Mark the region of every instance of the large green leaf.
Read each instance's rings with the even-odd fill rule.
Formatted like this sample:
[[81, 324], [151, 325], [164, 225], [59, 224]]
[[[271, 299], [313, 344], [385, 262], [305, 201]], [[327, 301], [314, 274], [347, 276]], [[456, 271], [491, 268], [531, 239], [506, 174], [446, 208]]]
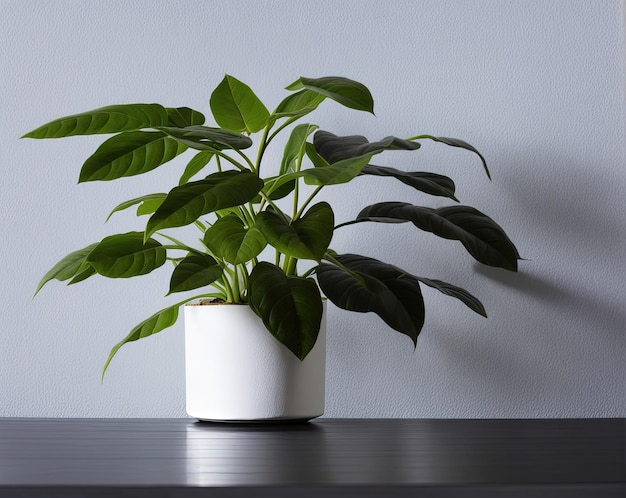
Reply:
[[87, 257], [98, 244], [99, 243], [94, 243], [84, 248], [73, 252], [63, 258], [50, 269], [44, 276], [39, 283], [34, 294], [35, 296], [46, 283], [53, 279], [61, 281], [72, 279], [85, 270], [85, 265]]
[[204, 244], [210, 249], [212, 253], [230, 263], [235, 264], [241, 264], [250, 261], [260, 253], [268, 243], [257, 226], [247, 227], [240, 218], [233, 214], [229, 214], [219, 219], [210, 227], [206, 231], [204, 237]]
[[300, 360], [304, 359], [314, 346], [318, 336], [323, 312], [323, 307], [318, 287], [312, 278], [304, 278], [296, 276], [288, 276], [279, 268], [269, 263], [261, 262], [255, 266], [249, 277], [249, 304], [252, 310], [259, 316], [270, 333], [296, 355]]
[[271, 210], [260, 213], [257, 218], [257, 226], [270, 244], [283, 254], [300, 259], [308, 259], [320, 261], [327, 249], [332, 237], [334, 224], [334, 217], [332, 209], [328, 203], [321, 202], [311, 207], [302, 217], [290, 223], [281, 215]]
[[355, 222], [369, 221], [380, 222], [388, 222], [409, 221], [419, 228], [444, 238], [460, 241], [466, 249], [476, 260], [487, 265], [517, 271], [517, 260], [521, 258], [515, 246], [500, 226], [491, 218], [472, 207], [464, 205], [444, 207], [436, 209], [416, 206], [401, 202], [383, 202], [366, 207], [358, 215]]
[[397, 268], [374, 259], [352, 254], [335, 256], [340, 265], [322, 263], [316, 267], [317, 278], [322, 291], [334, 304], [343, 309], [358, 312], [374, 312], [393, 329], [410, 337], [414, 345], [423, 326], [425, 314], [423, 299], [419, 283], [413, 279], [406, 277], [406, 273]]
[[160, 127], [159, 130], [165, 132], [174, 139], [182, 144], [195, 149], [200, 150], [212, 151], [225, 149], [225, 148], [238, 150], [247, 148], [251, 146], [253, 142], [249, 137], [235, 132], [218, 128], [194, 125], [182, 128], [172, 127]]
[[87, 257], [87, 262], [101, 275], [112, 278], [128, 278], [148, 273], [164, 264], [166, 259], [166, 250], [159, 242], [153, 239], [149, 239], [144, 243], [143, 232], [130, 232], [129, 233], [113, 235], [105, 238], [93, 248]]
[[452, 179], [446, 176], [425, 172], [406, 172], [393, 168], [368, 164], [361, 170], [361, 175], [370, 175], [388, 177], [393, 177], [406, 184], [420, 191], [427, 193], [431, 195], [447, 197], [459, 202], [455, 195], [455, 185]]
[[288, 90], [299, 90], [306, 89], [318, 93], [335, 101], [349, 108], [365, 111], [369, 112], [373, 114], [373, 99], [368, 89], [361, 83], [342, 77], [332, 77], [312, 78], [300, 77], [299, 79], [287, 87]]
[[161, 310], [142, 322], [132, 329], [130, 333], [121, 341], [112, 348], [103, 368], [102, 374], [102, 378], [104, 378], [105, 373], [111, 361], [120, 348], [129, 342], [135, 341], [155, 334], [175, 324], [178, 318], [180, 306], [196, 298], [192, 297]]
[[151, 132], [133, 131], [118, 134], [103, 143], [96, 151], [84, 164], [80, 173], [79, 182], [102, 180], [108, 180], [137, 175], [150, 171], [163, 164], [185, 151], [187, 147], [181, 144], [159, 131]]
[[159, 205], [166, 196], [166, 193], [156, 193], [152, 194], [149, 194], [132, 199], [121, 203], [114, 208], [106, 218], [105, 222], [107, 222], [114, 213], [130, 208], [130, 207], [150, 201], [159, 201]]
[[261, 130], [267, 125], [269, 117], [269, 111], [255, 94], [249, 86], [229, 75], [225, 75], [222, 81], [211, 94], [210, 101], [211, 110], [216, 121], [220, 127], [237, 132], [253, 133]]
[[226, 171], [211, 174], [204, 179], [178, 186], [171, 190], [163, 202], [148, 221], [146, 228], [146, 239], [160, 229], [187, 225], [197, 220], [200, 216], [215, 211], [244, 204], [252, 200], [263, 187], [263, 181], [251, 172], [245, 171]]
[[303, 116], [311, 112], [317, 108], [320, 103], [324, 101], [326, 97], [319, 93], [304, 89], [288, 96], [281, 102], [271, 116], [270, 119], [275, 120], [285, 117], [290, 117]]
[[305, 148], [307, 137], [316, 130], [319, 126], [308, 124], [300, 124], [293, 129], [287, 142], [284, 151], [280, 169], [280, 174], [282, 175], [291, 172], [297, 172], [300, 168], [300, 163], [305, 152]]
[[209, 255], [203, 254], [188, 254], [184, 259], [177, 264], [171, 276], [169, 294], [176, 292], [186, 291], [209, 285], [219, 278], [223, 274], [223, 269], [215, 259]]
[[149, 128], [166, 125], [168, 121], [168, 114], [165, 108], [158, 104], [125, 104], [104, 107], [78, 114], [63, 117], [48, 123], [28, 133], [23, 137], [40, 139], [47, 138], [59, 138], [77, 135], [106, 134], [137, 130], [144, 128]]
[[406, 140], [395, 137], [388, 137], [376, 142], [368, 142], [366, 137], [357, 135], [351, 136], [338, 136], [326, 131], [320, 130], [315, 133], [313, 143], [316, 150], [325, 160], [331, 164], [347, 159], [368, 154], [377, 154], [386, 150], [415, 150], [421, 147], [419, 143]]
[[189, 126], [205, 124], [205, 116], [201, 113], [187, 107], [181, 107], [179, 108], [166, 108], [168, 119], [168, 126], [172, 126], [182, 128]]

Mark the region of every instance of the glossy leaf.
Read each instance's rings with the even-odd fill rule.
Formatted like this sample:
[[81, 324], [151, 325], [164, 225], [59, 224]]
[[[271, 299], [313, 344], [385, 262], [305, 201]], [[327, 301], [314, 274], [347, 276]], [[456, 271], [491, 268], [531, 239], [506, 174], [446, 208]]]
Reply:
[[161, 132], [152, 132], [133, 131], [118, 134], [104, 142], [84, 164], [80, 173], [79, 182], [102, 180], [110, 180], [137, 175], [148, 172], [169, 161], [186, 150], [186, 147]]
[[368, 175], [388, 177], [392, 177], [418, 190], [431, 195], [447, 197], [452, 199], [458, 201], [455, 195], [455, 185], [452, 179], [445, 176], [426, 172], [406, 172], [393, 168], [368, 164], [361, 170], [361, 175]]
[[124, 104], [104, 107], [78, 114], [68, 116], [54, 120], [28, 133], [23, 137], [40, 139], [47, 138], [59, 138], [77, 135], [108, 134], [149, 128], [166, 125], [168, 121], [168, 114], [165, 108], [158, 104]]
[[149, 239], [144, 243], [142, 232], [129, 232], [129, 233], [114, 235], [105, 238], [87, 255], [87, 262], [101, 275], [112, 278], [128, 278], [149, 273], [164, 264], [166, 259], [166, 251], [160, 243], [153, 239]]
[[366, 137], [357, 135], [349, 136], [338, 136], [326, 131], [320, 130], [315, 133], [313, 143], [316, 150], [325, 160], [331, 164], [347, 159], [368, 154], [376, 154], [388, 150], [415, 150], [421, 147], [419, 143], [406, 140], [394, 137], [388, 137], [376, 142], [368, 142]]
[[157, 200], [161, 201], [165, 198], [167, 194], [163, 193], [156, 193], [152, 194], [149, 194], [142, 196], [123, 202], [116, 206], [106, 218], [105, 222], [107, 222], [114, 213], [127, 209], [136, 205], [141, 204], [147, 201]]
[[44, 276], [39, 283], [34, 294], [35, 296], [46, 283], [54, 279], [61, 281], [69, 280], [77, 276], [83, 270], [87, 257], [98, 244], [99, 243], [94, 243], [84, 248], [76, 251], [75, 251], [67, 255], [52, 267]]
[[222, 129], [203, 126], [189, 126], [184, 128], [170, 127], [160, 127], [159, 129], [183, 145], [199, 150], [213, 151], [227, 148], [239, 150], [247, 148], [251, 146], [253, 142], [249, 137], [232, 131]]
[[374, 259], [352, 254], [335, 256], [342, 266], [328, 263], [322, 263], [316, 267], [317, 278], [322, 291], [334, 304], [343, 309], [358, 312], [374, 312], [393, 329], [410, 337], [414, 345], [423, 326], [425, 314], [423, 298], [419, 284], [414, 279], [406, 278], [406, 274], [397, 268]]
[[368, 221], [382, 222], [403, 220], [412, 222], [416, 227], [447, 239], [459, 240], [475, 259], [484, 264], [517, 272], [517, 260], [521, 258], [516, 248], [504, 231], [494, 220], [474, 208], [467, 206], [452, 206], [435, 209], [416, 206], [400, 202], [387, 202], [372, 205], [367, 207], [360, 212], [355, 222]]
[[243, 171], [225, 171], [211, 174], [202, 180], [181, 185], [171, 190], [163, 202], [148, 221], [146, 229], [146, 238], [161, 229], [188, 225], [203, 215], [215, 211], [247, 203], [253, 199], [263, 187], [263, 181], [251, 172]]
[[422, 136], [413, 137], [414, 140], [421, 139], [428, 139], [437, 142], [443, 143], [450, 146], [462, 148], [466, 150], [470, 151], [478, 155], [482, 163], [484, 169], [489, 179], [492, 179], [485, 159], [481, 153], [474, 147], [468, 143], [462, 140], [453, 138], [441, 137], [437, 137], [430, 135], [420, 135]]
[[237, 132], [255, 133], [261, 130], [267, 125], [269, 117], [269, 111], [255, 94], [249, 86], [227, 74], [213, 92], [210, 98], [210, 107], [216, 121], [220, 127]]
[[304, 278], [296, 276], [288, 276], [279, 268], [269, 263], [261, 262], [255, 266], [249, 277], [249, 304], [251, 308], [262, 320], [264, 324], [273, 336], [283, 344], [301, 360], [305, 358], [314, 346], [318, 336], [323, 312], [323, 307], [318, 287], [312, 278]]
[[324, 101], [326, 97], [319, 93], [304, 89], [288, 96], [283, 100], [272, 114], [271, 117], [274, 120], [287, 117], [303, 116], [316, 109], [320, 103]]
[[196, 298], [192, 297], [159, 311], [133, 328], [129, 334], [121, 341], [112, 348], [103, 368], [102, 374], [102, 378], [104, 378], [105, 373], [111, 361], [120, 348], [127, 343], [151, 336], [165, 329], [174, 325], [178, 319], [180, 306]]
[[209, 248], [212, 253], [228, 262], [232, 264], [241, 264], [249, 261], [261, 253], [267, 244], [264, 236], [256, 226], [250, 227], [246, 227], [241, 219], [233, 214], [231, 214], [219, 219], [210, 227], [206, 231], [204, 235], [204, 244]]
[[320, 261], [327, 249], [332, 237], [334, 224], [334, 217], [333, 212], [329, 204], [325, 202], [321, 202], [311, 207], [302, 217], [290, 223], [281, 215], [271, 210], [260, 213], [257, 218], [257, 226], [270, 244], [283, 254], [300, 259], [308, 259]]
[[195, 125], [203, 125], [205, 121], [205, 116], [201, 113], [187, 107], [181, 107], [179, 108], [166, 108], [168, 119], [167, 125], [182, 128]]
[[342, 77], [333, 77], [311, 78], [302, 77], [287, 87], [288, 90], [299, 90], [306, 89], [318, 93], [335, 101], [349, 108], [365, 111], [369, 112], [373, 114], [373, 99], [368, 89], [361, 83]]
[[170, 282], [170, 286], [168, 294], [190, 290], [209, 285], [222, 276], [223, 271], [222, 268], [214, 258], [205, 254], [189, 254], [181, 261], [176, 266], [172, 274]]
[[189, 162], [186, 167], [179, 181], [179, 185], [185, 184], [194, 176], [202, 170], [211, 160], [214, 156], [214, 152], [205, 151], [201, 151], [196, 154]]
[[282, 175], [291, 172], [295, 172], [299, 170], [300, 163], [304, 154], [306, 141], [309, 135], [315, 131], [319, 126], [308, 124], [300, 124], [293, 129], [285, 147], [280, 169], [280, 174]]

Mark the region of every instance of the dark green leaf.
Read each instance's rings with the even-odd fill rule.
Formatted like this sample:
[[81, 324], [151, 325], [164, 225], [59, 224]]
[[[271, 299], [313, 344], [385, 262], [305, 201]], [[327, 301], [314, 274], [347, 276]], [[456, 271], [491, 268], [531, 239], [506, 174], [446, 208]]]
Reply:
[[491, 176], [485, 160], [481, 153], [478, 150], [468, 143], [464, 141], [459, 139], [442, 137], [437, 137], [429, 135], [422, 135], [411, 139], [428, 139], [432, 140], [436, 142], [440, 142], [454, 147], [459, 147], [465, 149], [474, 153], [478, 155], [483, 165], [485, 171], [489, 179], [491, 179]]
[[230, 263], [235, 264], [241, 264], [250, 261], [260, 253], [265, 247], [267, 243], [264, 237], [260, 231], [256, 226], [250, 228], [245, 226], [242, 220], [232, 213], [219, 219], [205, 232], [204, 239], [205, 245], [210, 249], [212, 253]]
[[124, 105], [116, 105], [99, 108], [94, 110], [57, 119], [42, 126], [28, 133], [23, 137], [40, 139], [47, 138], [59, 138], [77, 135], [106, 134], [137, 130], [144, 128], [149, 128], [166, 125], [168, 121], [167, 109], [158, 104], [126, 104]]
[[230, 75], [226, 75], [222, 81], [213, 92], [210, 98], [210, 107], [216, 121], [220, 127], [237, 132], [253, 133], [261, 130], [268, 124], [269, 112], [250, 87]]
[[263, 262], [256, 265], [249, 278], [249, 304], [251, 308], [261, 319], [270, 333], [296, 355], [300, 360], [304, 359], [314, 346], [318, 336], [323, 312], [323, 307], [318, 287], [313, 279], [286, 275], [277, 267], [269, 263]]
[[326, 161], [332, 164], [345, 159], [370, 154], [377, 154], [386, 150], [415, 150], [419, 148], [421, 144], [394, 137], [387, 137], [377, 142], [368, 142], [366, 137], [356, 135], [352, 136], [338, 136], [326, 131], [320, 130], [315, 133], [313, 143], [316, 150]]
[[146, 229], [146, 237], [149, 237], [159, 229], [184, 226], [194, 222], [202, 215], [215, 211], [243, 204], [253, 200], [263, 186], [263, 181], [251, 172], [245, 171], [226, 171], [211, 174], [203, 180], [192, 182], [176, 187], [170, 191], [161, 205], [148, 221]]
[[458, 200], [455, 196], [455, 185], [452, 179], [445, 176], [426, 172], [406, 172], [389, 167], [379, 166], [369, 164], [361, 170], [361, 175], [369, 175], [393, 177], [406, 184], [420, 191], [427, 193], [431, 195], [448, 197], [458, 202]]
[[205, 116], [201, 113], [187, 107], [181, 107], [179, 108], [168, 108], [166, 109], [168, 117], [167, 125], [182, 128], [189, 126], [205, 124]]
[[293, 128], [293, 129], [285, 147], [280, 169], [280, 176], [289, 172], [297, 172], [300, 168], [300, 163], [304, 154], [307, 137], [318, 128], [316, 125], [306, 124], [301, 124]]
[[502, 228], [492, 219], [474, 208], [467, 206], [452, 206], [435, 209], [416, 206], [400, 202], [387, 202], [371, 205], [362, 210], [357, 217], [356, 222], [367, 221], [384, 222], [388, 220], [394, 222], [400, 220], [409, 221], [419, 228], [432, 233], [446, 239], [459, 240], [473, 257], [481, 263], [491, 266], [504, 268], [513, 271], [517, 271], [517, 260], [521, 259], [517, 250]]
[[264, 211], [257, 216], [257, 226], [270, 244], [283, 254], [300, 259], [309, 259], [319, 261], [325, 253], [333, 234], [334, 217], [332, 209], [328, 203], [322, 202], [313, 206], [300, 218], [290, 223], [279, 214], [273, 211]]
[[163, 193], [157, 193], [153, 194], [149, 194], [133, 199], [124, 202], [115, 207], [107, 217], [105, 221], [106, 223], [114, 213], [121, 211], [136, 205], [141, 204], [147, 201], [157, 200], [161, 201], [165, 198], [167, 194]]
[[172, 274], [170, 282], [170, 288], [168, 294], [190, 290], [209, 285], [222, 276], [223, 271], [222, 268], [214, 258], [208, 255], [189, 254], [181, 261], [176, 266]]
[[214, 156], [214, 152], [205, 151], [201, 151], [196, 154], [190, 161], [187, 165], [184, 172], [179, 181], [179, 185], [185, 184], [194, 176], [202, 170], [211, 160]]
[[227, 148], [239, 150], [247, 148], [251, 146], [253, 142], [249, 137], [232, 131], [222, 129], [203, 126], [189, 126], [184, 128], [170, 127], [160, 127], [159, 130], [163, 131], [180, 143], [189, 147], [199, 150], [213, 151], [220, 150]]
[[94, 243], [84, 248], [73, 252], [63, 258], [57, 263], [47, 272], [39, 283], [34, 294], [35, 296], [46, 283], [53, 279], [63, 281], [71, 279], [77, 276], [84, 268], [87, 257], [98, 244], [99, 243]]
[[152, 132], [133, 131], [118, 134], [104, 142], [84, 164], [80, 173], [79, 182], [99, 180], [108, 180], [137, 175], [147, 172], [169, 161], [186, 150], [186, 147], [161, 132]]
[[288, 90], [299, 90], [306, 89], [318, 93], [335, 101], [349, 108], [365, 111], [369, 112], [373, 114], [373, 99], [368, 89], [361, 83], [342, 77], [333, 77], [311, 78], [300, 77], [299, 79], [287, 87]]
[[422, 277], [412, 277], [423, 283], [438, 290], [444, 294], [458, 299], [475, 312], [487, 318], [487, 315], [483, 305], [479, 300], [467, 291], [457, 286], [438, 280], [430, 279]]
[[153, 239], [149, 239], [144, 243], [142, 232], [130, 232], [125, 234], [112, 235], [103, 239], [87, 256], [87, 262], [101, 275], [112, 278], [128, 278], [148, 273], [164, 264], [166, 259], [166, 251], [160, 243]]
[[380, 316], [391, 328], [410, 337], [414, 345], [423, 326], [425, 314], [423, 298], [419, 284], [414, 279], [406, 278], [406, 274], [397, 268], [374, 259], [352, 254], [348, 254], [335, 257], [342, 266], [326, 263], [322, 263], [315, 268], [321, 290], [334, 304], [343, 309], [359, 312], [373, 312]]

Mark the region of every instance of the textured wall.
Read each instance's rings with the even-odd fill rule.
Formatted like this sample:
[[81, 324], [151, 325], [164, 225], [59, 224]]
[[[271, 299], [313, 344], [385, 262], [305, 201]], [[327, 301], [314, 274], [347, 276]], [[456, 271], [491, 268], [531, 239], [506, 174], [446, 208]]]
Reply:
[[[0, 85], [2, 104], [0, 161], [3, 177], [0, 216], [3, 239], [0, 249], [0, 416], [184, 416], [182, 324], [120, 350], [101, 385], [99, 372], [109, 350], [134, 325], [165, 305], [166, 271], [123, 282], [96, 277], [68, 289], [53, 281], [32, 301], [31, 296], [41, 276], [62, 256], [109, 234], [142, 228], [132, 216], [119, 215], [103, 225], [109, 210], [123, 200], [168, 188], [181, 171], [181, 162], [127, 181], [75, 185], [80, 165], [101, 140], [89, 137], [52, 141], [17, 140], [20, 135], [53, 118], [114, 103], [149, 102], [206, 109], [209, 93], [227, 71], [250, 85], [271, 108], [285, 95], [281, 89], [299, 76], [343, 75], [366, 83], [374, 94], [376, 117], [351, 112], [329, 102], [311, 120], [338, 134], [361, 133], [372, 139], [426, 133], [464, 138], [485, 153], [494, 179], [489, 183], [474, 155], [429, 142], [415, 154], [388, 155], [388, 164], [405, 169], [425, 169], [454, 177], [460, 200], [489, 214], [505, 227], [525, 258], [517, 275], [479, 266], [456, 244], [401, 226], [351, 226], [338, 233], [332, 247], [385, 259], [420, 275], [450, 281], [468, 289], [484, 302], [490, 317], [485, 320], [451, 299], [425, 289], [428, 317], [416, 351], [406, 337], [388, 330], [377, 317], [329, 309], [327, 416], [472, 417], [626, 416], [625, 356], [626, 312], [626, 248], [623, 3], [619, 0], [323, 1], [50, 1], [0, 0]], [[360, 178], [345, 189], [327, 189], [325, 196], [335, 207], [338, 220], [348, 220], [367, 202], [397, 199], [438, 206], [446, 203], [415, 194], [397, 182]]]

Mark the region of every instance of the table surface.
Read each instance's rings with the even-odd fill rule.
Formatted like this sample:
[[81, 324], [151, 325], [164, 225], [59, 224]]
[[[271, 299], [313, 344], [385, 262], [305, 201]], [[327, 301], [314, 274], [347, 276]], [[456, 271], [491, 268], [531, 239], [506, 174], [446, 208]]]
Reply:
[[307, 424], [265, 425], [238, 425], [203, 423], [190, 419], [52, 419], [0, 418], [0, 497], [66, 497], [73, 498], [115, 496], [131, 497], [262, 496], [292, 496], [296, 489], [299, 497], [328, 496], [526, 496], [531, 490], [535, 496], [626, 496], [626, 419], [508, 420], [318, 419]]

